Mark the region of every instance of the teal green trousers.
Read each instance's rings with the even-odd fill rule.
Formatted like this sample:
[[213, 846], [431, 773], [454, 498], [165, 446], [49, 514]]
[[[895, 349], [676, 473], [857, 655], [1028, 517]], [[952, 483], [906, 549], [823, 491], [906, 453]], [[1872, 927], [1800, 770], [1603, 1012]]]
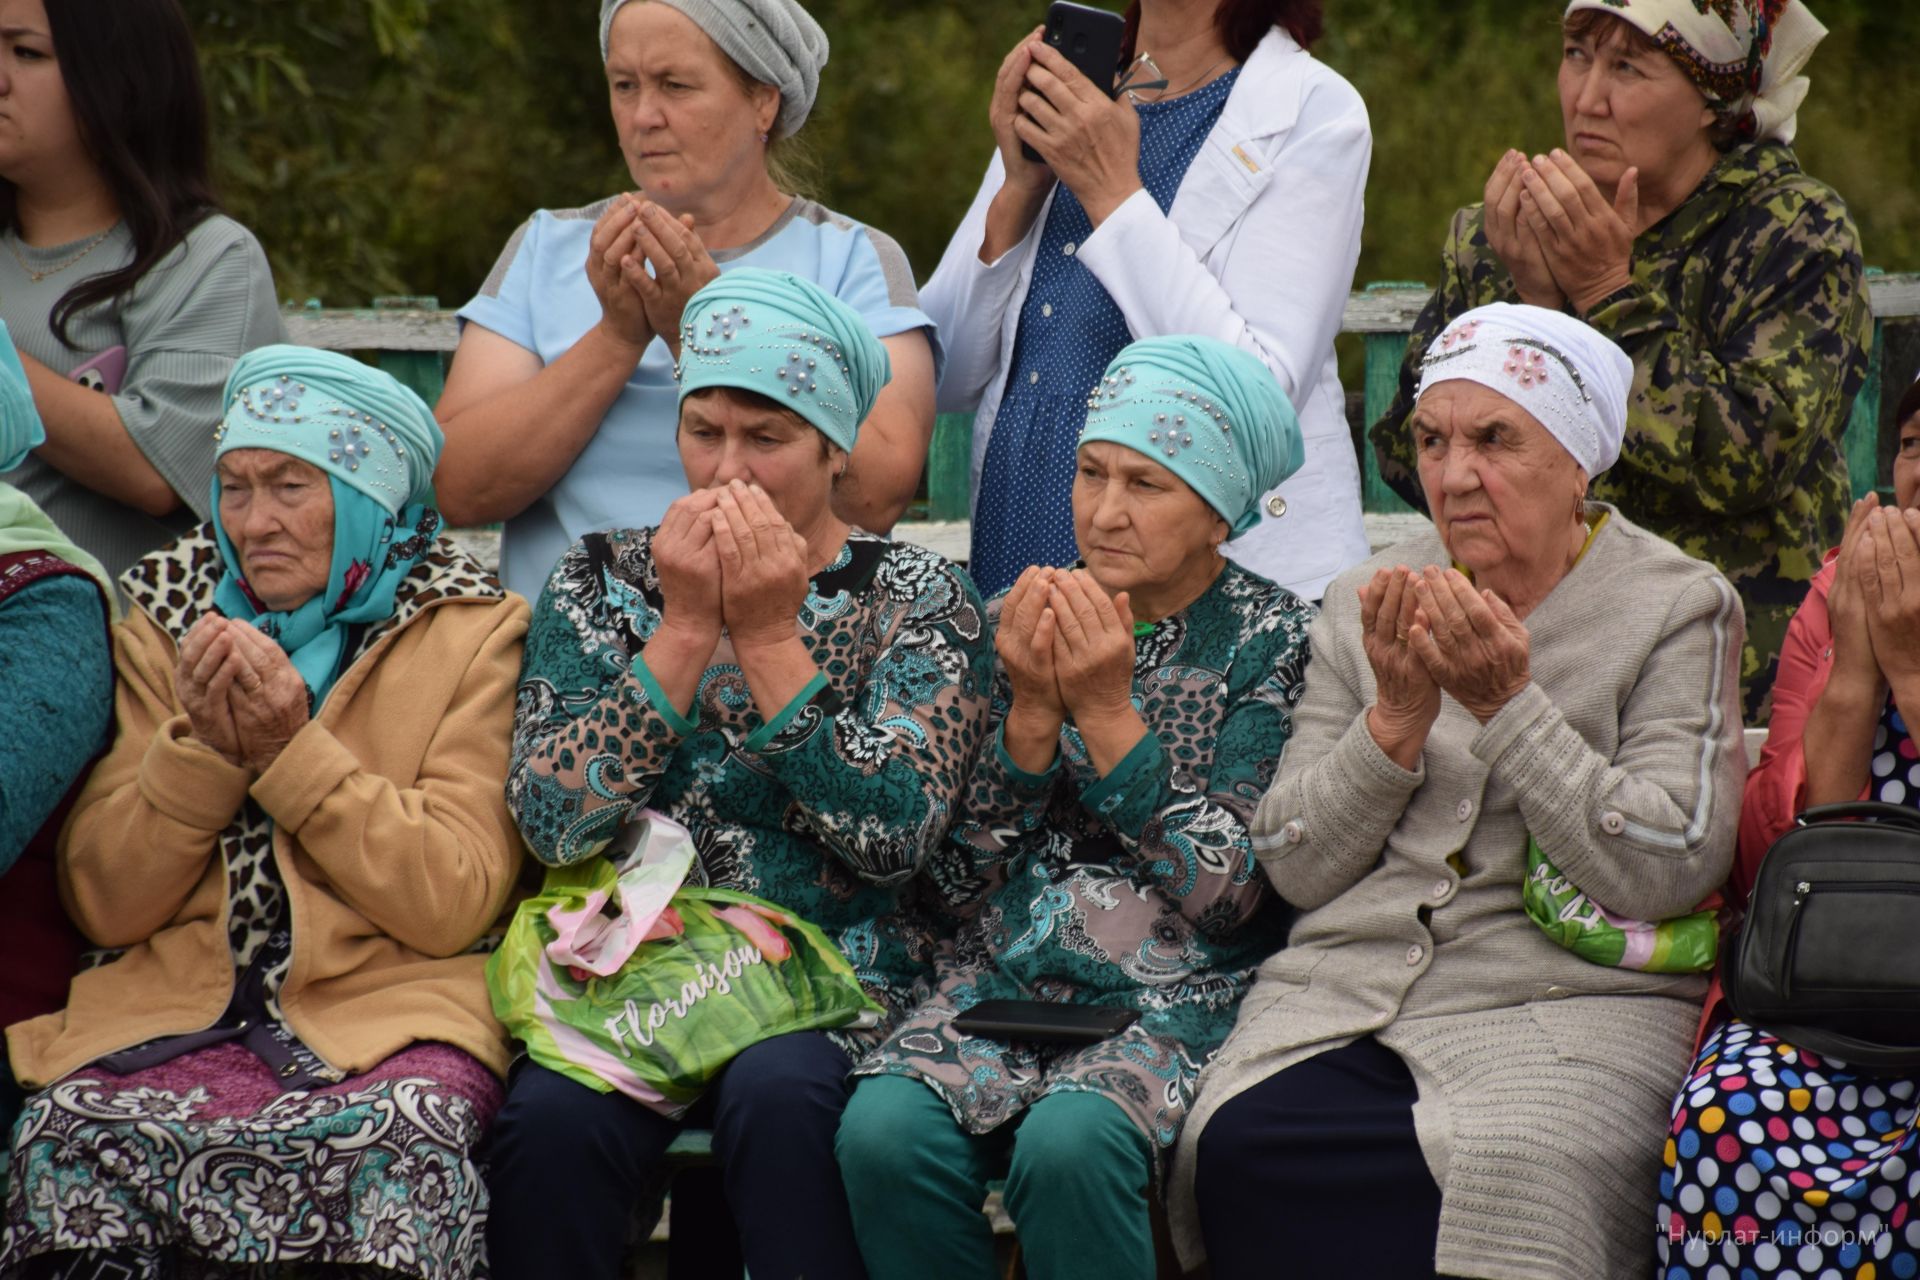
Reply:
[[1004, 1199], [1020, 1240], [1027, 1275], [1033, 1280], [1154, 1280], [1155, 1266], [1149, 1208], [1153, 1153], [1147, 1140], [1116, 1103], [1098, 1095], [1078, 1092], [1048, 1095], [990, 1135], [965, 1134], [944, 1102], [920, 1080], [897, 1076], [861, 1078], [842, 1117], [836, 1148], [859, 1246], [872, 1280], [990, 1280], [996, 1273], [991, 1226], [982, 1212], [988, 1181], [1008, 1167]]

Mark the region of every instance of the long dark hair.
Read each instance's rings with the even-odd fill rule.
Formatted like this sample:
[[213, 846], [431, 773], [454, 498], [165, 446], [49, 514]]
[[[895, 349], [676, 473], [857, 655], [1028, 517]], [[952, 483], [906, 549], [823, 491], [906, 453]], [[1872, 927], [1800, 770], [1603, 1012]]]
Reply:
[[[203, 84], [188, 19], [177, 0], [47, 0], [46, 9], [54, 51], [89, 159], [98, 168], [128, 228], [134, 248], [132, 262], [118, 270], [88, 277], [69, 290], [52, 310], [51, 327], [57, 339], [72, 348], [67, 329], [76, 313], [123, 296], [197, 224], [218, 210], [209, 175], [208, 116]], [[17, 192], [13, 183], [0, 178], [0, 216], [17, 231]]]
[[[1220, 0], [1214, 18], [1216, 29], [1227, 52], [1237, 62], [1245, 62], [1268, 31], [1275, 25], [1285, 29], [1303, 49], [1310, 49], [1324, 31], [1323, 0]], [[1140, 18], [1140, 0], [1133, 0], [1125, 14], [1126, 25], [1123, 43], [1123, 65], [1133, 59]]]

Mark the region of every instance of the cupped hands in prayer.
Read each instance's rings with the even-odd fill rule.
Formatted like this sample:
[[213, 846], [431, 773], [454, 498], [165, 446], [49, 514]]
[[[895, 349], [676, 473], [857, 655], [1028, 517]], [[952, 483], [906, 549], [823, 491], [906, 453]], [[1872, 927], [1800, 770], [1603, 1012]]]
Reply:
[[640, 351], [656, 336], [663, 338], [678, 360], [680, 318], [690, 297], [720, 274], [717, 265], [695, 230], [690, 214], [676, 218], [643, 196], [625, 194], [614, 200], [595, 225], [586, 265], [589, 282], [602, 307], [604, 325], [616, 336]]
[[1483, 724], [1489, 721], [1530, 683], [1530, 639], [1526, 627], [1495, 592], [1478, 589], [1457, 569], [1428, 566], [1418, 571], [1398, 566], [1381, 570], [1359, 590], [1364, 649], [1376, 680], [1375, 701], [1368, 714], [1368, 729], [1384, 753], [1404, 768], [1413, 768], [1440, 709], [1442, 692], [1450, 696]]
[[307, 686], [280, 646], [248, 623], [210, 613], [196, 622], [181, 645], [175, 675], [177, 692], [191, 724], [194, 738], [231, 763], [257, 774], [264, 772], [309, 719], [310, 696]]
[[735, 480], [723, 486], [696, 491], [672, 503], [651, 544], [664, 603], [661, 628], [706, 639], [709, 653], [724, 629], [737, 649], [777, 643], [797, 637], [797, 617], [810, 587], [809, 552], [805, 538], [795, 530], [760, 487]]
[[1118, 764], [1147, 731], [1131, 699], [1135, 660], [1134, 621], [1127, 592], [1109, 596], [1088, 571], [1034, 566], [1025, 571], [1004, 600], [994, 642], [1012, 689], [1012, 702], [1002, 733], [1012, 762], [1028, 772], [1040, 773], [1052, 764], [1063, 724], [1070, 715], [1097, 770], [1104, 775]]
[[1485, 186], [1484, 224], [1488, 243], [1508, 269], [1522, 302], [1559, 311], [1569, 301], [1583, 316], [1632, 281], [1632, 245], [1640, 229], [1639, 173], [1630, 167], [1623, 176], [1611, 202], [1568, 152], [1559, 149], [1532, 158], [1510, 149], [1499, 162]]

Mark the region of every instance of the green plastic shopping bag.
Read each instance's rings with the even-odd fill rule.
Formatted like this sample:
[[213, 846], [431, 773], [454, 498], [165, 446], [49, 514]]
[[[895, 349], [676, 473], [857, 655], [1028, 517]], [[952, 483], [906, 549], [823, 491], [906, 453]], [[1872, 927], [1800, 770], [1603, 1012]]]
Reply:
[[684, 1112], [736, 1054], [762, 1040], [797, 1031], [876, 1023], [882, 1010], [865, 995], [849, 963], [818, 927], [772, 904], [744, 893], [683, 885], [694, 851], [687, 831], [651, 811], [629, 822], [614, 850], [576, 866], [549, 869], [541, 894], [522, 902], [486, 969], [494, 1013], [540, 1065], [601, 1092], [619, 1091], [672, 1118]]
[[1717, 898], [1689, 914], [1651, 923], [1612, 914], [1577, 887], [1545, 855], [1534, 840], [1529, 838], [1527, 872], [1523, 887], [1523, 903], [1528, 916], [1555, 942], [1593, 964], [1657, 973], [1678, 974], [1708, 971], [1715, 963], [1719, 941]]

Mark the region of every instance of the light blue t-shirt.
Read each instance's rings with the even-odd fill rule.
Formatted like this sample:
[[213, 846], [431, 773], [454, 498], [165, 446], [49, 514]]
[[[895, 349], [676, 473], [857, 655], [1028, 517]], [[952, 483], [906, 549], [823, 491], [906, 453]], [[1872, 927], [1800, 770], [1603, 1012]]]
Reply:
[[[554, 565], [573, 543], [590, 531], [657, 525], [669, 504], [688, 490], [675, 445], [677, 393], [668, 346], [656, 337], [582, 453], [550, 491], [505, 525], [499, 575], [508, 589], [537, 600]], [[598, 323], [603, 312], [584, 269], [594, 224], [610, 200], [582, 208], [538, 212], [514, 234], [476, 297], [457, 313], [552, 363]], [[742, 265], [788, 271], [817, 283], [857, 310], [881, 338], [923, 328], [932, 344], [937, 374], [942, 357], [933, 322], [921, 309], [907, 257], [893, 239], [805, 199], [797, 199], [763, 235], [745, 246], [712, 254], [723, 272]], [[540, 449], [537, 431], [529, 431], [528, 449]]]

